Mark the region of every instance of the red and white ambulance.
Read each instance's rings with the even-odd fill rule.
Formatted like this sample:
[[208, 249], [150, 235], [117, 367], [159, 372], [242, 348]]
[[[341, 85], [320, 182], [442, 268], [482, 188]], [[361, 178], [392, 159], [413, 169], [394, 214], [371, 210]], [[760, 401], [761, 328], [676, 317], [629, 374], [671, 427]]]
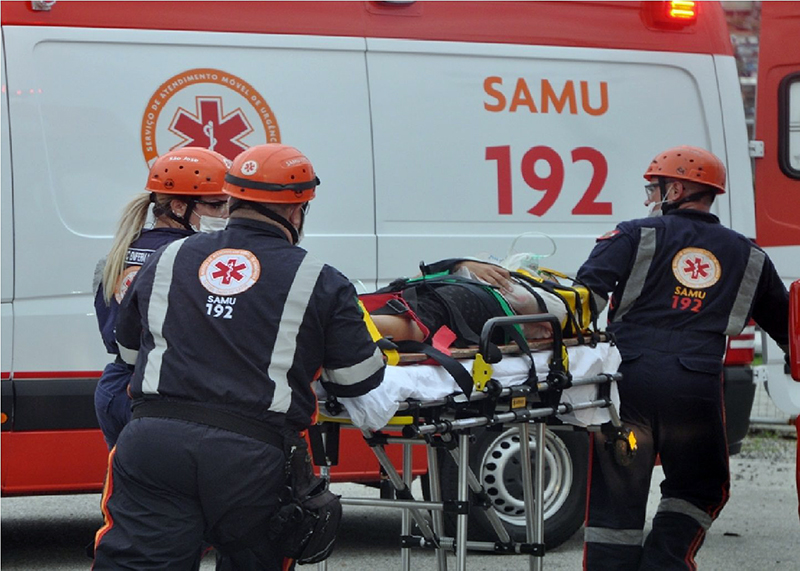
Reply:
[[[108, 252], [121, 207], [144, 186], [148, 165], [162, 152], [184, 145], [207, 146], [232, 158], [251, 145], [279, 141], [299, 147], [312, 160], [322, 179], [303, 246], [368, 289], [416, 272], [419, 262], [466, 255], [505, 256], [518, 236], [516, 248], [550, 255], [543, 264], [570, 273], [588, 256], [596, 238], [622, 220], [645, 216], [642, 173], [655, 152], [680, 143], [708, 148], [727, 163], [730, 189], [714, 206], [723, 223], [749, 236], [757, 235], [751, 165], [737, 70], [722, 8], [715, 2], [2, 2], [2, 494], [99, 491], [105, 472], [106, 450], [95, 419], [92, 393], [107, 359], [96, 326], [90, 290], [95, 263]], [[568, 538], [581, 524], [585, 493], [586, 435], [548, 431], [547, 542], [550, 547]], [[376, 483], [380, 478], [378, 466], [361, 441], [344, 433], [342, 462], [333, 471], [334, 480]], [[475, 465], [502, 440], [482, 435]], [[524, 529], [524, 517], [517, 511], [501, 515], [511, 529]], [[730, 396], [740, 387], [753, 399], [748, 375], [728, 385]], [[497, 496], [517, 503], [512, 484], [502, 484]], [[746, 427], [751, 401], [744, 400], [742, 421]], [[759, 217], [759, 229], [773, 227], [773, 219]], [[791, 271], [789, 259], [778, 259], [779, 268]]]

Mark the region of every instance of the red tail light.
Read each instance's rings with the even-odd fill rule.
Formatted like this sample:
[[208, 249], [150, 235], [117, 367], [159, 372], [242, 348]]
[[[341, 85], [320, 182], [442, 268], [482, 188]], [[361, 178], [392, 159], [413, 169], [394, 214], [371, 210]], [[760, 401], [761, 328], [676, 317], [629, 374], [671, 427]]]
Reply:
[[692, 22], [696, 21], [697, 17], [697, 2], [691, 1], [672, 1], [666, 2], [667, 6], [667, 14], [668, 18], [673, 19], [677, 21]]
[[727, 349], [724, 362], [725, 366], [746, 365], [751, 364], [754, 359], [755, 353], [755, 324], [751, 321], [749, 325], [744, 329], [739, 336], [729, 337]]
[[657, 29], [678, 31], [690, 27], [697, 23], [700, 2], [676, 0], [672, 1], [661, 1], [643, 2], [643, 18], [648, 26]]

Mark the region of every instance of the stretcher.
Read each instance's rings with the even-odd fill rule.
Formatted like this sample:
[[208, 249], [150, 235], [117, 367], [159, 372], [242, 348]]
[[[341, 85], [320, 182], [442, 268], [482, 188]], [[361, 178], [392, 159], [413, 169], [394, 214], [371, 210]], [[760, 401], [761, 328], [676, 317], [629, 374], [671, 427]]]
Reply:
[[[468, 397], [444, 367], [422, 364], [388, 367], [382, 384], [362, 397], [333, 399], [320, 394], [324, 407], [316, 427], [317, 438], [312, 438], [312, 451], [323, 476], [327, 476], [332, 457], [325, 450], [338, 447], [339, 427], [360, 429], [392, 485], [396, 499], [342, 498], [342, 504], [402, 509], [401, 538], [402, 569], [410, 570], [411, 547], [435, 548], [438, 570], [447, 570], [447, 553], [455, 551], [457, 571], [466, 570], [467, 548], [528, 555], [530, 569], [542, 569], [545, 548], [543, 538], [543, 503], [534, 500], [543, 497], [544, 479], [545, 423], [565, 423], [587, 430], [598, 430], [601, 424], [623, 431], [617, 413], [619, 402], [616, 382], [622, 379], [617, 372], [621, 359], [612, 339], [604, 334], [593, 333], [590, 341], [562, 338], [556, 317], [546, 314], [492, 318], [481, 332], [481, 346], [456, 352], [453, 357], [475, 379], [475, 388]], [[489, 498], [469, 465], [470, 430], [492, 426], [518, 426], [520, 442], [533, 442], [535, 471], [531, 469], [531, 446], [519, 446], [526, 524], [526, 542], [514, 542], [491, 505]], [[553, 323], [554, 339], [523, 346], [492, 347], [489, 342], [494, 328], [543, 321]], [[411, 446], [426, 445], [431, 499], [422, 502], [411, 493], [412, 461]], [[466, 541], [471, 489], [475, 503], [484, 509], [498, 538], [493, 542]], [[442, 501], [438, 449], [455, 461], [458, 471], [457, 500]], [[399, 472], [386, 454], [385, 445], [398, 443], [403, 445], [403, 466]], [[444, 512], [457, 513], [456, 537], [445, 537]], [[425, 361], [426, 355], [404, 355], [404, 362]], [[412, 520], [419, 534], [412, 534]]]

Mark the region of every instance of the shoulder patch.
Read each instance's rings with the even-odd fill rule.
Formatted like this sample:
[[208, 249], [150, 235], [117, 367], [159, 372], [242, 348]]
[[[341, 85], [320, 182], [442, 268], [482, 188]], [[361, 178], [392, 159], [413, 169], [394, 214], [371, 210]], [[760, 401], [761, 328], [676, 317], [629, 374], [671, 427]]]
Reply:
[[200, 267], [198, 275], [200, 281], [205, 289], [214, 294], [222, 296], [229, 296], [244, 292], [256, 283], [260, 275], [260, 264], [257, 257], [251, 252], [247, 250], [225, 248], [214, 252], [206, 258]]
[[620, 232], [618, 229], [614, 229], [614, 230], [607, 232], [601, 236], [596, 239], [596, 241], [598, 241], [610, 239], [620, 234]]
[[123, 299], [133, 280], [136, 275], [141, 268], [141, 266], [135, 265], [126, 269], [121, 276], [114, 293], [115, 298], [118, 304], [121, 304]]

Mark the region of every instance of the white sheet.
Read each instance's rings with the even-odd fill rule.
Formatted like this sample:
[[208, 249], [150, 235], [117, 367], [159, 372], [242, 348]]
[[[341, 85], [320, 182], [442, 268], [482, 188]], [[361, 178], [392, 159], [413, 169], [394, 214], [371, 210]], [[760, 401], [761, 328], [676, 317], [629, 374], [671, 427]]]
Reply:
[[[383, 383], [364, 396], [353, 398], [340, 398], [352, 422], [358, 427], [376, 430], [384, 427], [398, 410], [399, 403], [409, 398], [424, 401], [428, 401], [461, 392], [454, 380], [442, 367], [431, 365], [408, 365], [387, 367]], [[595, 347], [581, 346], [568, 348], [570, 371], [574, 379], [591, 377], [603, 373], [616, 373], [621, 360], [619, 353], [615, 346], [602, 342]], [[501, 362], [493, 365], [493, 376], [504, 386], [512, 386], [527, 381], [530, 359], [526, 356], [505, 356]], [[590, 408], [559, 416], [562, 421], [579, 426], [598, 425], [610, 420], [608, 410], [604, 408]], [[567, 389], [562, 395], [561, 402], [570, 403], [585, 402], [596, 398], [597, 385], [588, 385]], [[533, 354], [539, 381], [546, 379], [551, 351], [538, 351]], [[616, 383], [613, 383], [611, 394], [613, 401], [618, 408], [619, 400]], [[459, 362], [472, 374], [472, 360], [463, 360]]]

